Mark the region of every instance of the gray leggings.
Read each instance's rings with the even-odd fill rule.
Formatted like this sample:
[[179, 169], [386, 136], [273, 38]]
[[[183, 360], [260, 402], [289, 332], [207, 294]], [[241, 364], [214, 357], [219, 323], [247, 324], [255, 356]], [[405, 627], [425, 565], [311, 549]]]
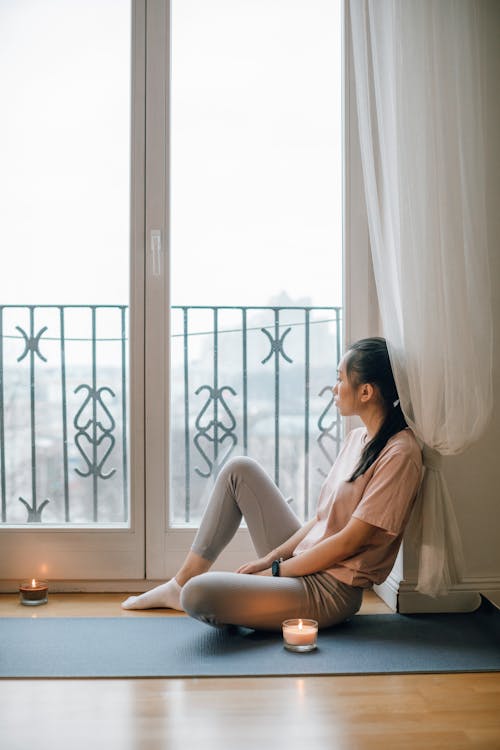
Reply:
[[[322, 628], [339, 623], [357, 612], [362, 602], [362, 589], [350, 586], [323, 572], [301, 577], [267, 577], [255, 575], [220, 572], [208, 572], [193, 578], [184, 585], [181, 595], [181, 605], [190, 616], [215, 626], [229, 624], [269, 630], [279, 630], [284, 619], [298, 617], [316, 619]], [[219, 474], [192, 547], [193, 551], [212, 563], [232, 538], [244, 517], [259, 558], [267, 554], [291, 537], [302, 526], [277, 487], [256, 461], [245, 457], [237, 457], [228, 462]]]

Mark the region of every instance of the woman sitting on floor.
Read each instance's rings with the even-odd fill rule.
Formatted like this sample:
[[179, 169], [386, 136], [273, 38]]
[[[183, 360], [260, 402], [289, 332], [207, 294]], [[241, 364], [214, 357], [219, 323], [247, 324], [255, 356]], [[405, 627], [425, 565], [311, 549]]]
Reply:
[[[230, 624], [259, 629], [280, 629], [282, 621], [289, 618], [314, 618], [321, 628], [332, 626], [354, 615], [361, 607], [363, 590], [384, 581], [392, 569], [421, 479], [421, 450], [402, 413], [385, 340], [380, 337], [360, 340], [350, 347], [339, 364], [337, 382], [333, 389], [336, 406], [342, 416], [359, 416], [365, 425], [349, 433], [320, 492], [316, 516], [302, 526], [274, 483], [256, 462], [246, 457], [233, 458], [219, 473], [193, 545], [180, 569], [171, 580], [141, 595], [128, 598], [122, 605], [125, 609], [164, 608], [184, 609], [191, 616], [215, 626]], [[207, 572], [239, 527], [243, 516], [259, 558], [240, 567], [237, 572]]]

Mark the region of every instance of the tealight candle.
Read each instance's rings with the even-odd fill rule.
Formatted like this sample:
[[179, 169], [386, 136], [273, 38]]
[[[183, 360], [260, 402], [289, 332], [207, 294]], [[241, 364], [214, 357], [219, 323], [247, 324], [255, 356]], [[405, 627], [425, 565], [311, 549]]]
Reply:
[[21, 604], [29, 606], [35, 606], [47, 603], [48, 599], [48, 583], [45, 581], [33, 579], [31, 581], [27, 581], [22, 583], [19, 588]]
[[290, 619], [283, 622], [282, 626], [284, 642], [284, 647], [289, 650], [297, 652], [305, 652], [310, 651], [316, 648], [318, 624], [315, 620], [307, 619]]

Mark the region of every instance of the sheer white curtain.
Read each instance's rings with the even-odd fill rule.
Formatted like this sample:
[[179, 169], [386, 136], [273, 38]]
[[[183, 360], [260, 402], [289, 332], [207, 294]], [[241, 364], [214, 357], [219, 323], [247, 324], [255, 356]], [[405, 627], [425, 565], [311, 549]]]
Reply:
[[490, 416], [492, 405], [492, 322], [486, 236], [484, 170], [480, 91], [479, 44], [475, 0], [349, 0], [362, 161], [372, 253], [381, 317], [405, 417], [424, 444], [425, 473], [414, 518], [420, 551], [417, 590], [432, 595], [443, 593], [461, 577], [462, 556], [460, 535], [453, 508], [440, 467], [441, 455], [460, 453], [480, 436]]

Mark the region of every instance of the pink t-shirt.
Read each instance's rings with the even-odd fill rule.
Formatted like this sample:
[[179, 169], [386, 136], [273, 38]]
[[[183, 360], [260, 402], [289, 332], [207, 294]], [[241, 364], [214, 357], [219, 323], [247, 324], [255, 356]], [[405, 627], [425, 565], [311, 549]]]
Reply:
[[316, 523], [293, 552], [294, 556], [306, 551], [322, 540], [342, 530], [353, 516], [377, 527], [368, 545], [351, 557], [335, 564], [326, 571], [341, 581], [354, 586], [368, 588], [385, 580], [392, 569], [421, 479], [422, 467], [421, 450], [411, 430], [407, 428], [392, 436], [375, 461], [365, 473], [352, 482], [347, 482], [356, 467], [367, 439], [366, 428], [357, 428], [349, 433], [334, 464], [321, 489], [319, 496]]

